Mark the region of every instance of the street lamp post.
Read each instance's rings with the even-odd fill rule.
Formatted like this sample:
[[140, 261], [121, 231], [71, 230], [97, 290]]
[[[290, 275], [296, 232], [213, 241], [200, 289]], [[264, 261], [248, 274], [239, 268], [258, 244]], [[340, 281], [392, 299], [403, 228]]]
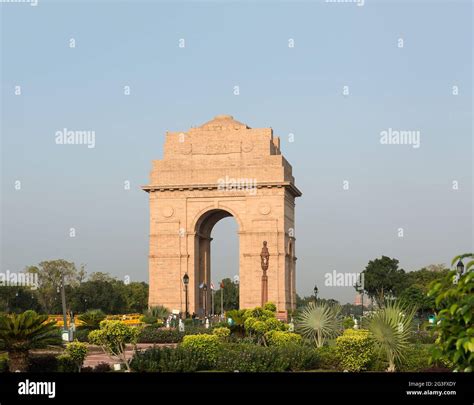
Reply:
[[462, 261], [460, 259], [457, 264], [457, 271], [459, 275], [460, 278], [463, 275], [464, 271], [464, 265]]
[[64, 328], [63, 329], [64, 331], [68, 330], [67, 315], [67, 311], [65, 289], [65, 280], [64, 273], [65, 272], [61, 271], [61, 299], [62, 303], [63, 319], [63, 324]]
[[189, 277], [186, 272], [185, 275], [183, 277], [183, 282], [185, 289], [185, 318], [188, 318], [188, 313], [189, 315], [188, 308], [188, 291]]
[[223, 297], [224, 289], [224, 283], [222, 280], [220, 285], [221, 293], [220, 297], [221, 301], [221, 316], [224, 316], [224, 301], [223, 303], [224, 295]]
[[207, 315], [207, 284], [205, 283], [203, 284], [204, 304], [204, 317], [208, 316]]
[[317, 304], [317, 300], [318, 290], [319, 292], [317, 285], [315, 285], [314, 290], [315, 304]]

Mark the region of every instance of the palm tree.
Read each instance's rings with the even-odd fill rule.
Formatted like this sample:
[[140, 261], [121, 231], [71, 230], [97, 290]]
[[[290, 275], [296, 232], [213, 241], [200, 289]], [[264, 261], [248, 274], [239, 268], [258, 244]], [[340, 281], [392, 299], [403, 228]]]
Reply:
[[148, 324], [153, 324], [157, 322], [158, 321], [162, 321], [169, 316], [170, 312], [170, 310], [162, 305], [161, 305], [151, 307], [146, 311], [145, 311], [141, 319], [144, 322]]
[[59, 330], [56, 326], [54, 321], [47, 322], [48, 315], [39, 315], [34, 311], [28, 310], [23, 313], [10, 315], [4, 314], [0, 316], [0, 349], [7, 351], [9, 356], [9, 367], [11, 371], [27, 371], [28, 365], [29, 350], [39, 348], [43, 348], [49, 345], [61, 345], [61, 339]]
[[394, 303], [388, 302], [384, 307], [379, 309], [372, 315], [368, 321], [368, 328], [372, 334], [375, 345], [386, 358], [389, 364], [387, 371], [392, 372], [396, 370], [396, 365], [400, 364], [404, 359], [404, 354], [409, 344], [409, 338], [412, 332], [413, 324], [413, 320], [416, 310], [415, 308], [405, 308], [398, 303]]
[[322, 347], [326, 339], [336, 337], [342, 329], [342, 319], [340, 315], [341, 307], [337, 305], [330, 305], [326, 303], [315, 304], [314, 302], [309, 302], [298, 317], [297, 320], [297, 328], [304, 337], [308, 339], [314, 340], [316, 347]]
[[106, 318], [106, 314], [100, 309], [96, 309], [94, 310], [90, 310], [78, 316], [78, 318], [82, 323], [82, 325], [78, 326], [78, 329], [85, 329], [91, 331], [100, 328], [100, 322]]

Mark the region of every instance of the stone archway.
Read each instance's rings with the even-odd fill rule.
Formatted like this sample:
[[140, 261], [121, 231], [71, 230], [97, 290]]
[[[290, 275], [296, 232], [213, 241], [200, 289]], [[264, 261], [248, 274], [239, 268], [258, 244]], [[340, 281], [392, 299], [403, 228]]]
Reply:
[[211, 232], [214, 225], [224, 217], [233, 216], [238, 224], [239, 248], [240, 308], [247, 308], [260, 305], [261, 280], [260, 253], [263, 240], [267, 241], [270, 254], [270, 263], [268, 271], [268, 299], [276, 304], [282, 317], [287, 310], [295, 308], [295, 220], [294, 216], [295, 198], [302, 194], [294, 184], [291, 165], [281, 156], [279, 138], [274, 136], [271, 128], [253, 129], [235, 120], [231, 116], [221, 115], [203, 125], [185, 132], [167, 132], [163, 159], [154, 161], [149, 184], [142, 188], [150, 194], [149, 306], [164, 305], [169, 308], [184, 311], [186, 305], [184, 285], [182, 281], [185, 274], [189, 275], [188, 308], [190, 313], [199, 311], [204, 305], [198, 286], [210, 277]]
[[203, 292], [202, 285], [210, 286], [211, 282], [211, 251], [212, 239], [211, 234], [214, 227], [221, 219], [233, 216], [230, 212], [224, 209], [218, 209], [212, 208], [202, 214], [196, 222], [195, 228], [194, 271], [194, 277], [196, 281], [193, 287], [194, 289], [194, 308], [197, 308], [197, 314], [201, 316], [210, 313], [211, 293], [210, 288]]

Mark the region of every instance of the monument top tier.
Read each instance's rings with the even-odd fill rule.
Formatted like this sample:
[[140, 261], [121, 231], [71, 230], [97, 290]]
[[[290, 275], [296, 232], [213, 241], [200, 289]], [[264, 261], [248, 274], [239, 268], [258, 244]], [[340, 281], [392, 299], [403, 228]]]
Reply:
[[213, 131], [235, 129], [233, 130], [247, 129], [251, 129], [247, 125], [240, 122], [236, 120], [230, 115], [217, 115], [211, 120], [207, 122], [199, 127], [201, 129]]
[[261, 184], [272, 186], [290, 187], [293, 194], [297, 196], [301, 194], [294, 185], [294, 180], [291, 166], [281, 154], [279, 137], [274, 136], [272, 128], [252, 128], [247, 125], [236, 120], [230, 115], [217, 115], [211, 120], [199, 126], [191, 128], [186, 131], [175, 132], [167, 131], [166, 136], [163, 158], [159, 160], [154, 160], [149, 185], [143, 188], [147, 190], [161, 189], [211, 186], [217, 184], [218, 180], [227, 176], [234, 178], [255, 178]]

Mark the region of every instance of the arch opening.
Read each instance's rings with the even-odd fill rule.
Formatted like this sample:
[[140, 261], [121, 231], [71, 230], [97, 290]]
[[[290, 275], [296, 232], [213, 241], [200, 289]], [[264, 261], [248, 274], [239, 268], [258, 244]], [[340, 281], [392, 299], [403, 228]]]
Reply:
[[[216, 255], [212, 256], [211, 251], [212, 239], [213, 231], [217, 223], [223, 219], [231, 217], [238, 235], [239, 225], [237, 220], [229, 211], [222, 209], [213, 209], [206, 212], [197, 220], [195, 228], [195, 269], [194, 267], [196, 283], [194, 287], [195, 291], [195, 301], [196, 315], [203, 317], [220, 313], [222, 307], [220, 303], [222, 296], [220, 292], [218, 298], [210, 287], [213, 281], [214, 291], [220, 290], [220, 280], [212, 277], [211, 269]], [[238, 275], [239, 270], [240, 244], [237, 237], [237, 255], [228, 259], [237, 259], [236, 271]], [[219, 256], [221, 265], [224, 265], [225, 252], [220, 252]], [[223, 221], [224, 230], [229, 230], [230, 226]], [[219, 243], [220, 247], [225, 246], [230, 248], [230, 244], [225, 244]], [[230, 286], [226, 285], [223, 292], [228, 292]], [[229, 241], [235, 243], [235, 238], [230, 238]], [[218, 232], [220, 238], [223, 236]], [[227, 301], [224, 296], [224, 303]]]

